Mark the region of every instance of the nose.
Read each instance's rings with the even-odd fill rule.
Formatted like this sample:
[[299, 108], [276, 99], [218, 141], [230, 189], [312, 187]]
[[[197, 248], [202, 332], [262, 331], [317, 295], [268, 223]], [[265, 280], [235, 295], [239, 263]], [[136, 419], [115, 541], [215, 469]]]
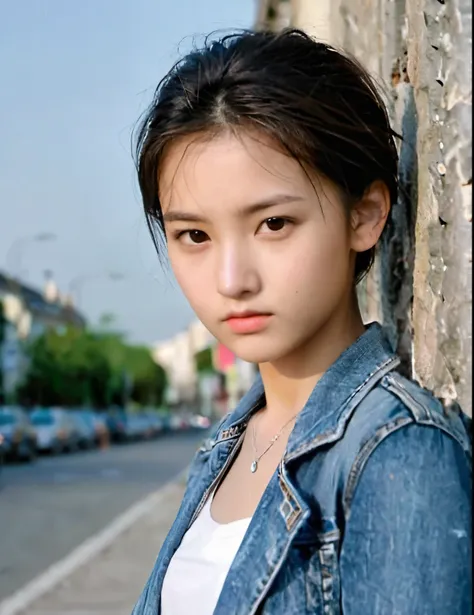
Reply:
[[249, 294], [257, 294], [261, 288], [261, 279], [259, 274], [256, 260], [253, 256], [251, 251], [245, 245], [229, 245], [223, 248], [217, 256], [218, 260], [217, 265], [217, 287], [219, 293], [224, 297], [236, 299]]

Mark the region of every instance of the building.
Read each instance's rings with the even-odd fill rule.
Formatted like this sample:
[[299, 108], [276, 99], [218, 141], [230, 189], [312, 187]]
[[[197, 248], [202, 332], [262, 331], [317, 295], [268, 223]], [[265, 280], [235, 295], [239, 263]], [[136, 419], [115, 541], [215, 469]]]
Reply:
[[[250, 386], [256, 374], [255, 366], [239, 359], [230, 351], [217, 341], [199, 320], [195, 320], [188, 328], [170, 339], [156, 344], [152, 352], [154, 359], [165, 369], [168, 378], [167, 403], [179, 406], [199, 406], [200, 412], [211, 416], [216, 410], [216, 399], [225, 392], [225, 400], [220, 396], [219, 414], [234, 406]], [[198, 370], [196, 359], [198, 355], [208, 351], [211, 358], [208, 369]]]
[[168, 379], [167, 400], [168, 404], [177, 405], [183, 404], [190, 405], [196, 401], [198, 393], [198, 380], [195, 363], [195, 355], [208, 346], [214, 344], [214, 338], [201, 322], [196, 320], [188, 328], [169, 339], [155, 344], [151, 355], [165, 369]]
[[12, 397], [28, 366], [27, 356], [25, 352], [25, 344], [49, 329], [58, 329], [71, 325], [82, 328], [86, 326], [86, 320], [79, 312], [66, 302], [62, 301], [53, 280], [48, 279], [43, 292], [23, 283], [0, 272], [0, 299], [2, 319], [2, 330], [0, 334], [0, 371], [2, 378], [0, 390], [8, 398]]
[[227, 396], [225, 407], [222, 411], [233, 409], [241, 398], [251, 386], [256, 376], [258, 368], [255, 364], [243, 360], [239, 358], [231, 351], [221, 343], [217, 343], [214, 348], [214, 364], [217, 371], [223, 375], [224, 379], [224, 385]]

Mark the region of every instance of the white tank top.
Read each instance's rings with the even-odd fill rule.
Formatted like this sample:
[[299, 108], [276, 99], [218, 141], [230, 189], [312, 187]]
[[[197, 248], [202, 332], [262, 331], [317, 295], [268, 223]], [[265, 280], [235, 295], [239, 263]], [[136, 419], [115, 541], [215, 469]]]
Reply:
[[228, 572], [250, 523], [251, 517], [226, 524], [220, 524], [214, 521], [211, 515], [212, 494], [189, 529], [185, 534], [180, 545], [170, 561], [163, 583], [161, 597], [161, 615], [212, 615], [214, 611]]

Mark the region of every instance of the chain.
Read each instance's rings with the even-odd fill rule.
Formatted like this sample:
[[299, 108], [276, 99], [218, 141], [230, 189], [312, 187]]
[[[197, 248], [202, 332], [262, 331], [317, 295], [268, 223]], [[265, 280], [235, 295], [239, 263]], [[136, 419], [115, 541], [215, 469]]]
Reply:
[[296, 418], [299, 413], [298, 412], [290, 418], [282, 427], [276, 435], [272, 437], [266, 449], [258, 456], [256, 442], [256, 432], [254, 423], [252, 426], [252, 442], [254, 453], [254, 459], [251, 465], [250, 469], [252, 473], [256, 472], [258, 468], [258, 464], [260, 460], [270, 449], [280, 437], [282, 433], [285, 428], [290, 422]]

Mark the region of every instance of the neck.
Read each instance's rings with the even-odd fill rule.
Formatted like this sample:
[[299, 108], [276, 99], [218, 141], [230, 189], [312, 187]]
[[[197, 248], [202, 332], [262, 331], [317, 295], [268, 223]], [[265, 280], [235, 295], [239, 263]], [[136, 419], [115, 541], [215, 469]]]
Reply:
[[307, 401], [317, 383], [324, 373], [339, 356], [345, 350], [361, 336], [365, 331], [358, 305], [356, 310], [352, 309], [331, 319], [318, 329], [311, 339], [302, 347], [275, 362], [261, 363], [259, 367], [264, 387], [266, 400], [265, 421], [271, 424], [282, 424], [293, 415], [301, 410]]

